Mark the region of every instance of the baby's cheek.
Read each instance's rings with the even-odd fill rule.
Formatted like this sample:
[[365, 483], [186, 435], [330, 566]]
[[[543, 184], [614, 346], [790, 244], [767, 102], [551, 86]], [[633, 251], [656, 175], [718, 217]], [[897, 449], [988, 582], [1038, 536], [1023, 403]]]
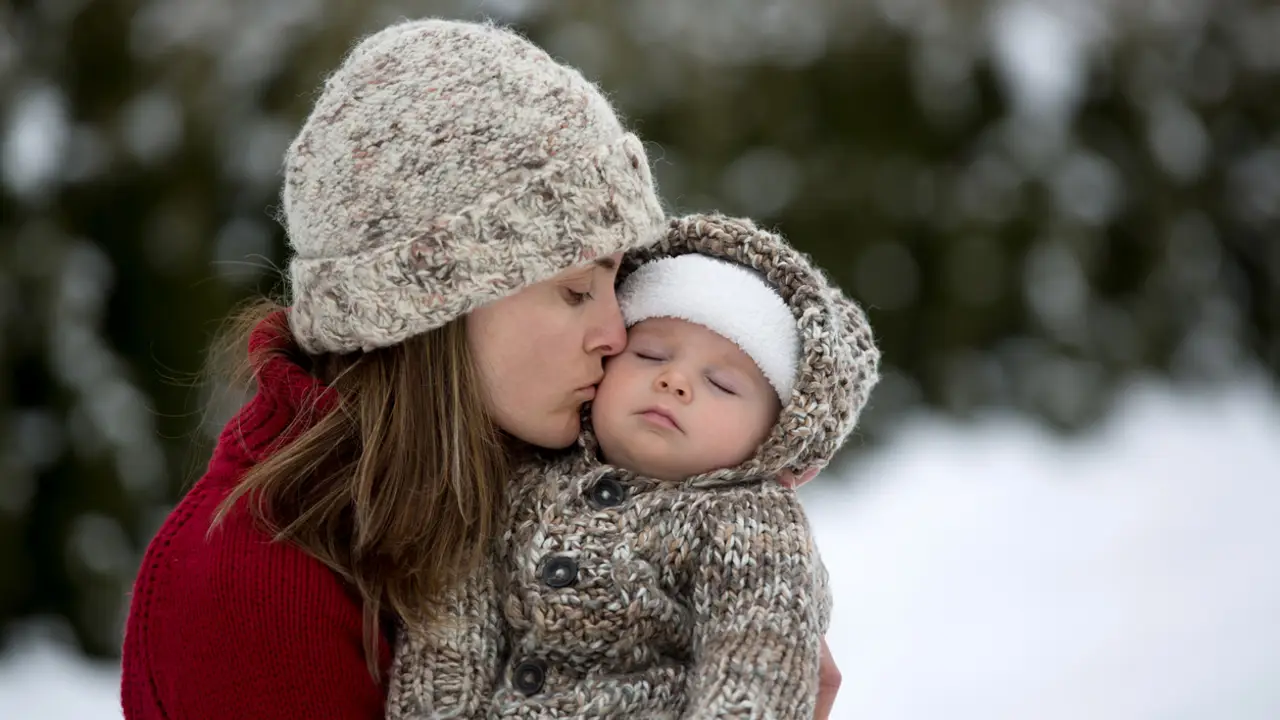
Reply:
[[704, 442], [695, 444], [699, 452], [705, 452], [711, 456], [702, 459], [718, 468], [731, 467], [747, 460], [758, 444], [752, 435], [752, 428], [748, 418], [744, 417], [742, 407], [724, 407], [715, 412], [705, 414], [702, 420], [702, 435]]
[[599, 389], [596, 396], [591, 405], [591, 420], [594, 427], [598, 430], [602, 427], [606, 427], [611, 416], [611, 412], [613, 404], [609, 395], [605, 392], [603, 383]]
[[625, 395], [621, 392], [617, 382], [610, 382], [610, 377], [607, 375], [598, 387], [597, 394], [591, 405], [591, 422], [598, 436], [603, 432], [607, 432], [612, 425], [617, 423], [623, 411]]
[[742, 455], [742, 460], [746, 460], [765, 440], [777, 421], [779, 412], [775, 403], [766, 401], [753, 402], [748, 410], [740, 409], [736, 416], [740, 424], [737, 435], [742, 441], [739, 451]]
[[731, 456], [731, 460], [725, 463], [726, 466], [734, 466], [746, 461], [751, 458], [760, 443], [760, 439], [754, 436], [744, 432], [739, 432], [734, 439], [733, 447], [728, 450], [726, 454]]

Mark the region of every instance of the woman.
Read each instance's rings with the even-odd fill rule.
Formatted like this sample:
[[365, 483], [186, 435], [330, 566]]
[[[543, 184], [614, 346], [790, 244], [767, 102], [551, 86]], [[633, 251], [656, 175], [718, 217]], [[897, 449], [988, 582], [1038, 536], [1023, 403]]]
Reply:
[[626, 341], [612, 286], [622, 252], [658, 241], [664, 220], [643, 147], [621, 124], [599, 89], [522, 38], [493, 26], [431, 20], [396, 24], [360, 42], [332, 77], [287, 155], [282, 207], [294, 256], [290, 261], [291, 307], [258, 309], [246, 316], [248, 359], [258, 391], [223, 430], [206, 473], [172, 512], [149, 547], [137, 579], [125, 636], [122, 699], [126, 718], [382, 718], [393, 628], [427, 626], [442, 592], [477, 567], [494, 528], [518, 447], [566, 447], [578, 436], [580, 406], [593, 397], [605, 357], [619, 352]]

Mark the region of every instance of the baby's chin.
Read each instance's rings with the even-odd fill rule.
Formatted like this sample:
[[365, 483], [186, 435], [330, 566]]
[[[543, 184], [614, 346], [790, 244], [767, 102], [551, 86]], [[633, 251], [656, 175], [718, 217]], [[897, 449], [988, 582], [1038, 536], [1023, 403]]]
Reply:
[[640, 461], [629, 463], [626, 469], [645, 477], [667, 482], [679, 482], [692, 474], [675, 471], [661, 463], [652, 462]]
[[679, 458], [673, 458], [668, 454], [657, 452], [655, 448], [643, 447], [635, 436], [627, 437], [626, 433], [612, 434], [607, 426], [597, 429], [597, 439], [603, 460], [607, 463], [643, 476], [666, 481], [678, 481], [687, 476], [681, 473], [677, 467]]
[[645, 452], [646, 448], [629, 447], [615, 453], [615, 458], [610, 458], [606, 455], [606, 462], [646, 477], [669, 482], [678, 482], [713, 471], [735, 467], [742, 463], [726, 464], [716, 464], [708, 463], [707, 458], [676, 457], [669, 454], [659, 453], [650, 454]]
[[683, 480], [691, 475], [672, 473], [655, 466], [644, 466], [644, 464], [628, 464], [625, 466], [618, 466], [645, 478], [651, 478], [658, 481], [675, 483]]

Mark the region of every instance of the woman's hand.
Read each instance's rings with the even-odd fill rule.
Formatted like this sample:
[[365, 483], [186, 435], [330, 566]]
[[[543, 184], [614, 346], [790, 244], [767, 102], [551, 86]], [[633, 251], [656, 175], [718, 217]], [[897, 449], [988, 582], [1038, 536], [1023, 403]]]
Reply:
[[[824, 636], [821, 642], [821, 650], [819, 674], [819, 691], [815, 709], [815, 720], [828, 720], [842, 679]], [[797, 488], [812, 480], [819, 471], [815, 468], [804, 471], [799, 477], [789, 471], [783, 471], [778, 478], [779, 483], [791, 488]]]
[[789, 470], [784, 470], [778, 477], [778, 481], [787, 487], [794, 489], [798, 488], [813, 479], [818, 474], [818, 469], [813, 468], [804, 471], [801, 475], [797, 476]]
[[821, 651], [819, 675], [819, 691], [815, 709], [815, 720], [825, 720], [829, 718], [842, 678], [824, 637], [821, 642]]

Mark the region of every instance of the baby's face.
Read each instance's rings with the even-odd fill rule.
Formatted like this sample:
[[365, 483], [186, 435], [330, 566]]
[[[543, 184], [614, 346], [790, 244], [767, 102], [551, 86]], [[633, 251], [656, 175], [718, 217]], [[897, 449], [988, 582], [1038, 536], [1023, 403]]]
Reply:
[[748, 459], [764, 440], [776, 421], [780, 410], [779, 398], [753, 360], [731, 341], [702, 326], [677, 319], [653, 317], [630, 328], [626, 349], [608, 362], [592, 408], [592, 422], [604, 456], [609, 463], [659, 479], [678, 480], [715, 469], [733, 467]]

